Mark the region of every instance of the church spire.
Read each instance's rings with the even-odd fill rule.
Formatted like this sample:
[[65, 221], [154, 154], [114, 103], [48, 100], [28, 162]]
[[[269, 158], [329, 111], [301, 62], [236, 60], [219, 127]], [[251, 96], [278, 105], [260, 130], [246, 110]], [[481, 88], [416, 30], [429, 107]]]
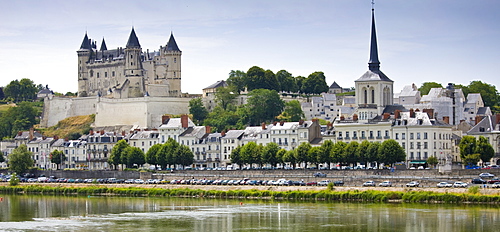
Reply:
[[87, 32], [86, 32], [80, 48], [81, 49], [89, 49], [90, 51], [91, 47], [91, 42], [89, 38], [88, 37]]
[[171, 31], [171, 35], [168, 42], [167, 41], [166, 50], [169, 51], [180, 51], [180, 50], [175, 40], [172, 32]]
[[100, 51], [103, 51], [108, 50], [105, 42], [104, 37], [103, 37], [100, 49]]
[[375, 21], [374, 14], [373, 1], [372, 4], [372, 19], [371, 38], [370, 52], [369, 69], [371, 71], [378, 71], [380, 67], [380, 63], [378, 57], [377, 39], [376, 36]]

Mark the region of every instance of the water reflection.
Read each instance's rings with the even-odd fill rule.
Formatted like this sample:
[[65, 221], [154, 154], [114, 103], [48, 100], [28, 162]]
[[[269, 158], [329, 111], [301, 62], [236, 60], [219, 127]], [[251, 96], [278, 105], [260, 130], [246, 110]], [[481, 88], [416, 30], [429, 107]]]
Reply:
[[298, 231], [438, 231], [495, 231], [500, 225], [498, 206], [467, 206], [404, 204], [379, 204], [306, 202], [252, 201], [245, 200], [242, 205], [238, 200], [159, 198], [93, 197], [32, 196], [6, 195], [0, 205], [0, 230], [15, 231], [149, 231], [157, 230], [182, 231]]

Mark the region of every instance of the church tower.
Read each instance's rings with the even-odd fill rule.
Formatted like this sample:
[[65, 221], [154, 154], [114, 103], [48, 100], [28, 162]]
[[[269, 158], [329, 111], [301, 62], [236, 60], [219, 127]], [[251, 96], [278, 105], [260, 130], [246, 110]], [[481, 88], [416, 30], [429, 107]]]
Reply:
[[125, 66], [124, 70], [126, 79], [128, 79], [128, 97], [141, 97], [145, 95], [144, 88], [143, 70], [141, 53], [142, 55], [142, 49], [138, 39], [135, 32], [133, 27], [125, 49], [124, 48], [125, 58]]
[[173, 33], [171, 33], [169, 40], [164, 48], [162, 52], [166, 58], [167, 64], [168, 65], [167, 70], [167, 75], [166, 77], [168, 81], [170, 86], [169, 95], [172, 96], [180, 96], [181, 92], [180, 93], [181, 87], [181, 58], [182, 52], [179, 48], [174, 38]]
[[87, 64], [91, 58], [92, 51], [91, 42], [87, 35], [87, 33], [86, 32], [80, 48], [77, 52], [78, 58], [78, 96], [80, 97], [84, 97], [88, 96], [87, 88], [88, 86], [88, 75]]
[[378, 52], [376, 34], [375, 25], [374, 10], [372, 7], [371, 43], [370, 48], [370, 59], [368, 64], [369, 70], [358, 79], [355, 82], [356, 102], [358, 106], [358, 115], [359, 119], [364, 120], [372, 119], [378, 115], [381, 115], [385, 107], [393, 104], [393, 81], [386, 76], [380, 69], [380, 63], [378, 59]]

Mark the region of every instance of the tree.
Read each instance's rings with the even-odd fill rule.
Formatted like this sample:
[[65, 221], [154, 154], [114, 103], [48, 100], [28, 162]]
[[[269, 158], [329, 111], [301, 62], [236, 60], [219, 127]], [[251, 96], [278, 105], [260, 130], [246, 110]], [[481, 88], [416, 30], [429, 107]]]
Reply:
[[348, 144], [342, 141], [339, 141], [334, 144], [331, 155], [331, 161], [334, 163], [341, 163], [345, 161], [343, 159], [345, 151], [345, 148], [347, 145]]
[[322, 151], [318, 158], [318, 162], [321, 163], [326, 163], [328, 166], [328, 170], [330, 164], [331, 158], [330, 158], [333, 151], [334, 143], [330, 140], [325, 140], [321, 146], [321, 151]]
[[19, 147], [15, 148], [9, 156], [9, 162], [8, 160], [9, 168], [10, 170], [19, 174], [23, 173], [31, 167], [33, 166], [34, 162], [31, 156], [33, 154], [32, 153], [28, 151], [27, 147], [25, 144], [21, 144]]
[[283, 161], [286, 162], [290, 163], [291, 164], [293, 168], [295, 168], [297, 161], [295, 157], [296, 157], [295, 153], [297, 152], [294, 150], [289, 150], [287, 151], [286, 152], [283, 157]]
[[62, 165], [63, 161], [67, 160], [67, 159], [63, 151], [57, 150], [55, 150], [51, 152], [50, 155], [49, 160], [50, 158], [51, 163], [57, 164], [60, 168], [61, 169], [62, 169]]
[[240, 120], [244, 121], [245, 116], [239, 110], [246, 110], [243, 108], [237, 109], [239, 111], [223, 110], [220, 106], [216, 106], [213, 111], [209, 113], [208, 117], [204, 120], [204, 125], [209, 125], [215, 131], [221, 131], [225, 130], [234, 129], [235, 125], [239, 130], [240, 126]]
[[275, 90], [257, 89], [252, 91], [248, 95], [249, 97], [247, 101], [246, 107], [248, 110], [248, 124], [253, 125], [259, 125], [263, 122], [273, 121], [283, 110], [284, 106], [284, 102], [280, 98], [279, 94]]
[[359, 159], [357, 155], [358, 154], [358, 150], [359, 144], [357, 141], [350, 141], [345, 148], [345, 151], [343, 160], [348, 164], [353, 164], [353, 167]]
[[367, 154], [366, 158], [367, 162], [374, 162], [378, 161], [379, 153], [379, 148], [381, 144], [378, 142], [371, 142], [367, 150]]
[[283, 148], [279, 150], [278, 151], [276, 154], [277, 162], [283, 165], [282, 166], [283, 168], [285, 165], [284, 157], [287, 151], [287, 150]]
[[486, 138], [484, 136], [480, 136], [478, 140], [476, 145], [475, 152], [476, 153], [480, 155], [480, 159], [484, 162], [483, 163], [489, 162], [493, 157], [495, 154], [495, 152], [493, 148]]
[[167, 142], [164, 143], [159, 151], [156, 158], [158, 162], [159, 165], [164, 169], [168, 166], [176, 164], [176, 158], [179, 146], [180, 146], [179, 143], [172, 138], [168, 138]]
[[280, 87], [275, 75], [271, 70], [266, 70], [264, 74], [264, 83], [262, 83], [262, 88], [266, 89], [279, 91]]
[[475, 166], [480, 160], [480, 155], [478, 154], [467, 154], [469, 155], [465, 155], [462, 159], [462, 162], [467, 165], [471, 166]]
[[470, 93], [480, 93], [485, 105], [490, 107], [497, 106], [499, 105], [499, 101], [500, 99], [497, 91], [495, 86], [479, 81], [471, 81], [468, 87], [469, 94]]
[[15, 102], [36, 100], [36, 95], [39, 90], [32, 80], [24, 78], [20, 80], [22, 81], [15, 80], [10, 82], [4, 89], [5, 98], [6, 97], [11, 97]]
[[248, 91], [252, 91], [252, 90], [264, 88], [262, 84], [260, 83], [265, 83], [264, 79], [265, 73], [264, 69], [261, 68], [257, 66], [252, 66], [247, 72], [247, 76], [246, 80], [247, 80], [246, 84], [247, 88]]
[[303, 89], [304, 93], [309, 94], [319, 94], [324, 92], [328, 92], [329, 88], [327, 84], [326, 85], [325, 77], [323, 72], [315, 72], [311, 74], [310, 74], [303, 85]]
[[278, 119], [290, 122], [296, 122], [300, 120], [305, 118], [305, 115], [302, 109], [300, 102], [297, 100], [293, 100], [288, 102], [287, 103], [286, 101], [284, 110], [278, 117]]
[[193, 119], [199, 124], [200, 124], [207, 118], [208, 114], [208, 112], [204, 105], [203, 106], [202, 99], [200, 98], [194, 98], [189, 101], [189, 112], [192, 116], [193, 114]]
[[296, 148], [295, 157], [295, 161], [300, 164], [304, 162], [306, 165], [307, 167], [307, 163], [312, 161], [309, 156], [309, 150], [310, 150], [312, 146], [307, 142], [303, 142]]
[[34, 125], [38, 123], [37, 117], [38, 113], [36, 109], [32, 106], [32, 103], [28, 102], [20, 102], [17, 106], [8, 108], [6, 112], [1, 115], [0, 120], [0, 138], [7, 137], [14, 137], [17, 133], [19, 131], [29, 130]]
[[241, 156], [241, 146], [237, 146], [236, 148], [231, 151], [231, 156], [230, 154], [231, 161], [232, 163], [237, 164], [240, 168], [243, 166], [244, 162]]
[[363, 140], [359, 145], [356, 156], [357, 156], [359, 161], [363, 164], [366, 165], [368, 161], [368, 149], [370, 145], [370, 142], [367, 140]]
[[310, 162], [314, 164], [315, 164], [315, 166], [319, 168], [318, 165], [320, 162], [320, 157], [322, 157], [323, 153], [323, 151], [321, 147], [310, 147], [312, 148], [308, 151], [309, 161]]
[[157, 158], [156, 160], [157, 156], [156, 153], [160, 150], [162, 145], [160, 144], [155, 144], [149, 148], [145, 155], [145, 162], [151, 165], [158, 165]]
[[398, 142], [392, 139], [391, 139], [383, 141], [379, 149], [379, 161], [387, 165], [388, 164], [393, 164], [397, 162], [405, 161], [406, 157], [405, 151], [403, 147], [400, 146]]
[[278, 145], [278, 144], [271, 142], [264, 146], [262, 152], [262, 162], [265, 163], [269, 164], [273, 167], [276, 167], [277, 163], [278, 163], [282, 162], [278, 159], [277, 154], [280, 149]]
[[425, 95], [429, 95], [428, 94], [432, 88], [442, 88], [444, 87], [440, 84], [435, 82], [424, 82], [420, 88], [417, 89], [420, 91], [421, 96]]
[[438, 159], [434, 156], [432, 156], [427, 159], [427, 164], [428, 164], [434, 167], [438, 164]]
[[0, 153], [0, 163], [5, 162], [5, 157], [4, 159], [3, 153]]
[[467, 136], [463, 136], [459, 144], [460, 154], [460, 156], [462, 160], [463, 161], [465, 157], [474, 153], [476, 149], [476, 138], [472, 136], [468, 135]]
[[238, 70], [231, 70], [230, 74], [229, 72], [229, 77], [226, 82], [230, 88], [231, 89], [235, 91], [239, 94], [241, 92], [245, 90], [246, 84], [246, 73], [242, 71]]
[[190, 148], [186, 145], [179, 145], [177, 153], [178, 155], [175, 162], [183, 167], [193, 164], [194, 160], [194, 155]]
[[231, 89], [232, 88], [226, 87], [219, 87], [216, 92], [215, 95], [215, 100], [220, 107], [225, 110], [228, 110], [234, 100], [237, 96], [237, 94], [234, 94]]
[[126, 155], [126, 160], [125, 164], [128, 168], [132, 168], [137, 165], [137, 167], [139, 167], [145, 164], [145, 157], [144, 153], [140, 148], [136, 147], [128, 146], [124, 151], [125, 157]]
[[256, 164], [262, 164], [261, 154], [261, 150], [259, 146], [254, 142], [250, 142], [242, 146], [240, 153], [241, 151], [241, 157], [244, 163], [249, 165]]
[[296, 91], [294, 91], [292, 92], [304, 93], [304, 84], [306, 80], [306, 78], [302, 76], [299, 76], [295, 77], [295, 82], [297, 87]]
[[3, 87], [0, 87], [0, 99], [4, 99], [5, 97], [5, 95], [3, 91]]
[[123, 140], [119, 140], [113, 147], [111, 151], [110, 157], [109, 157], [107, 162], [112, 165], [114, 165], [115, 169], [117, 168], [119, 164], [125, 164], [126, 162], [126, 156], [124, 152], [126, 148], [130, 146], [126, 141], [122, 139]]

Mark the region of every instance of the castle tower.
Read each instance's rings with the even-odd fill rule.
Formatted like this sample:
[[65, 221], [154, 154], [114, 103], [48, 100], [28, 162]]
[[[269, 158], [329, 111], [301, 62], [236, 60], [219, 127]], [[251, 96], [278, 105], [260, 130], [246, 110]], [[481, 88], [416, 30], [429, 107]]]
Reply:
[[179, 49], [172, 32], [166, 46], [163, 49], [163, 54], [165, 55], [168, 67], [167, 68], [167, 79], [170, 86], [169, 95], [174, 96], [180, 96], [181, 92], [181, 59], [182, 51]]
[[92, 51], [91, 42], [86, 32], [80, 48], [77, 52], [78, 56], [78, 96], [80, 97], [84, 97], [88, 96], [87, 88], [88, 86], [88, 75], [87, 64], [91, 58]]
[[393, 104], [393, 81], [386, 76], [380, 69], [380, 63], [378, 59], [378, 52], [376, 35], [374, 14], [374, 10], [372, 7], [371, 43], [370, 52], [370, 59], [368, 64], [369, 70], [358, 79], [355, 82], [356, 102], [358, 106], [358, 114], [360, 119], [363, 120], [371, 119], [379, 115], [381, 115], [385, 107]]
[[128, 82], [128, 97], [141, 97], [145, 95], [144, 89], [143, 70], [141, 54], [142, 54], [142, 50], [138, 39], [135, 32], [133, 27], [126, 46], [124, 51], [125, 55], [125, 66], [124, 70], [125, 72], [125, 76]]

